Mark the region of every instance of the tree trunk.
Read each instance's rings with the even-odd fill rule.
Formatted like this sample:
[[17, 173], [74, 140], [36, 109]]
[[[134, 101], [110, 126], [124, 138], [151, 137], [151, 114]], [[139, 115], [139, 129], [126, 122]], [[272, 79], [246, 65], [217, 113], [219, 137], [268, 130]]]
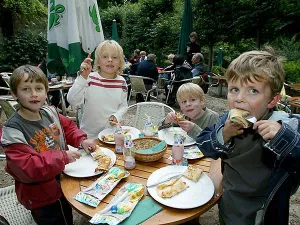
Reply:
[[262, 48], [261, 47], [261, 32], [259, 26], [256, 30], [256, 44], [258, 49]]
[[214, 43], [211, 41], [209, 41], [209, 56], [208, 67], [208, 71], [210, 72], [212, 71], [213, 63], [213, 49]]
[[13, 18], [12, 12], [8, 9], [1, 7], [0, 12], [1, 12], [0, 19], [0, 25], [2, 28], [2, 33], [4, 37], [9, 39], [13, 37], [14, 33]]

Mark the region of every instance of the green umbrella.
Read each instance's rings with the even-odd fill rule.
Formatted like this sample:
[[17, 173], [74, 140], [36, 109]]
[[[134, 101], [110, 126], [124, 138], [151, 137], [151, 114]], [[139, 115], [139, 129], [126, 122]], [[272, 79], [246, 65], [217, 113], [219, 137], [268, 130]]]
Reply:
[[178, 50], [178, 54], [180, 54], [186, 58], [186, 50], [187, 44], [189, 41], [189, 36], [193, 29], [193, 25], [192, 6], [192, 1], [190, 0], [185, 0], [184, 3], [184, 10], [182, 20], [181, 30], [179, 40]]
[[103, 32], [97, 2], [97, 0], [89, 0], [85, 1], [79, 0], [48, 0], [48, 32], [47, 36], [48, 44], [48, 62], [47, 66], [49, 71], [59, 72], [63, 72], [63, 67], [68, 75], [74, 75], [80, 68], [80, 63], [84, 60], [88, 53], [93, 53], [98, 45], [104, 40]]
[[115, 18], [113, 21], [112, 28], [112, 40], [118, 41], [118, 37], [117, 26]]
[[218, 52], [217, 61], [217, 65], [222, 67], [223, 62], [222, 49], [223, 48], [219, 48]]

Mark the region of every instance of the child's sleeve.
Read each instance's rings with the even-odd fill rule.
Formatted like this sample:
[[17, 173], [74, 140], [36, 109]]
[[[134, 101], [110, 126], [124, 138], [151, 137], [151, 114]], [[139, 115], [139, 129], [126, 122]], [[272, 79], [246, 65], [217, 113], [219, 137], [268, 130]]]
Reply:
[[64, 170], [66, 164], [69, 163], [67, 155], [65, 151], [51, 150], [39, 153], [35, 152], [29, 145], [21, 143], [18, 143], [9, 145], [3, 147], [6, 155], [7, 166], [7, 170], [14, 178], [19, 180], [24, 183], [30, 183], [43, 182], [54, 178], [58, 174]]
[[80, 105], [84, 103], [84, 98], [85, 92], [87, 87], [88, 79], [85, 79], [80, 76], [78, 76], [75, 80], [74, 84], [72, 86], [69, 90], [67, 96], [67, 101], [71, 104], [69, 105], [75, 106]]
[[219, 142], [218, 137], [219, 133], [224, 126], [226, 120], [228, 116], [228, 114], [224, 114], [221, 118], [215, 125], [205, 128], [200, 134], [197, 138], [196, 141], [199, 148], [203, 153], [206, 157], [210, 157], [214, 159], [215, 159], [219, 158], [222, 154], [226, 154], [232, 151], [234, 147], [234, 141], [232, 141], [228, 144], [223, 144]]
[[289, 126], [288, 124], [284, 123], [282, 123], [282, 125], [280, 129], [272, 140], [266, 143], [265, 146], [267, 148], [275, 154], [277, 155], [277, 159], [281, 162], [280, 167], [287, 169], [288, 172], [294, 177], [295, 177], [300, 185], [300, 134]]

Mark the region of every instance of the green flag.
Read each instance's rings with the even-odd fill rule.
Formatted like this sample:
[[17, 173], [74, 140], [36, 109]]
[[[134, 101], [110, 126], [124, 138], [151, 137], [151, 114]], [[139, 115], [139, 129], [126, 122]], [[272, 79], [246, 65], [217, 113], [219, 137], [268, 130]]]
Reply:
[[49, 64], [48, 70], [55, 70], [55, 68], [51, 68], [52, 65], [62, 64], [67, 74], [70, 75], [75, 74], [79, 69], [81, 63], [87, 55], [89, 53], [93, 53], [98, 45], [104, 40], [103, 32], [97, 2], [96, 0], [48, 0], [48, 61], [56, 61], [58, 62]]

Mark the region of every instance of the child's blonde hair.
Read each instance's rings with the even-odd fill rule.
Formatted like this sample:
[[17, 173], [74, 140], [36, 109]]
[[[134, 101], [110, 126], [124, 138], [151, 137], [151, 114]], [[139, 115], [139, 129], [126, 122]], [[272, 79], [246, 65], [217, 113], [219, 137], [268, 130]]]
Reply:
[[123, 71], [125, 67], [125, 62], [124, 58], [125, 58], [122, 47], [115, 41], [113, 40], [107, 40], [100, 43], [95, 52], [95, 59], [94, 68], [93, 66], [94, 71], [100, 72], [101, 70], [99, 63], [101, 58], [101, 54], [103, 50], [103, 48], [110, 48], [109, 52], [115, 52], [117, 53], [117, 57], [119, 57], [120, 61], [120, 67], [116, 73], [117, 74], [122, 74]]
[[202, 102], [203, 100], [204, 102], [205, 98], [204, 92], [200, 86], [194, 83], [185, 83], [180, 86], [176, 94], [177, 101], [180, 102], [184, 99], [191, 98], [195, 98], [195, 99], [199, 98]]
[[282, 58], [276, 56], [273, 48], [267, 46], [264, 51], [252, 51], [246, 52], [242, 54], [231, 62], [226, 72], [227, 81], [235, 81], [239, 80], [243, 83], [250, 82], [254, 80], [259, 81], [266, 81], [270, 86], [273, 97], [274, 96], [281, 91], [284, 83], [284, 72], [282, 62]]
[[30, 82], [35, 81], [35, 82], [44, 84], [46, 91], [48, 92], [49, 89], [48, 82], [46, 75], [43, 73], [41, 69], [35, 66], [29, 65], [24, 65], [15, 69], [12, 74], [9, 81], [9, 84], [11, 92], [15, 95], [17, 94], [17, 89], [21, 81], [26, 74], [28, 74], [28, 77], [26, 81], [24, 82]]
[[140, 54], [140, 56], [146, 56], [147, 55], [146, 51], [141, 51]]

